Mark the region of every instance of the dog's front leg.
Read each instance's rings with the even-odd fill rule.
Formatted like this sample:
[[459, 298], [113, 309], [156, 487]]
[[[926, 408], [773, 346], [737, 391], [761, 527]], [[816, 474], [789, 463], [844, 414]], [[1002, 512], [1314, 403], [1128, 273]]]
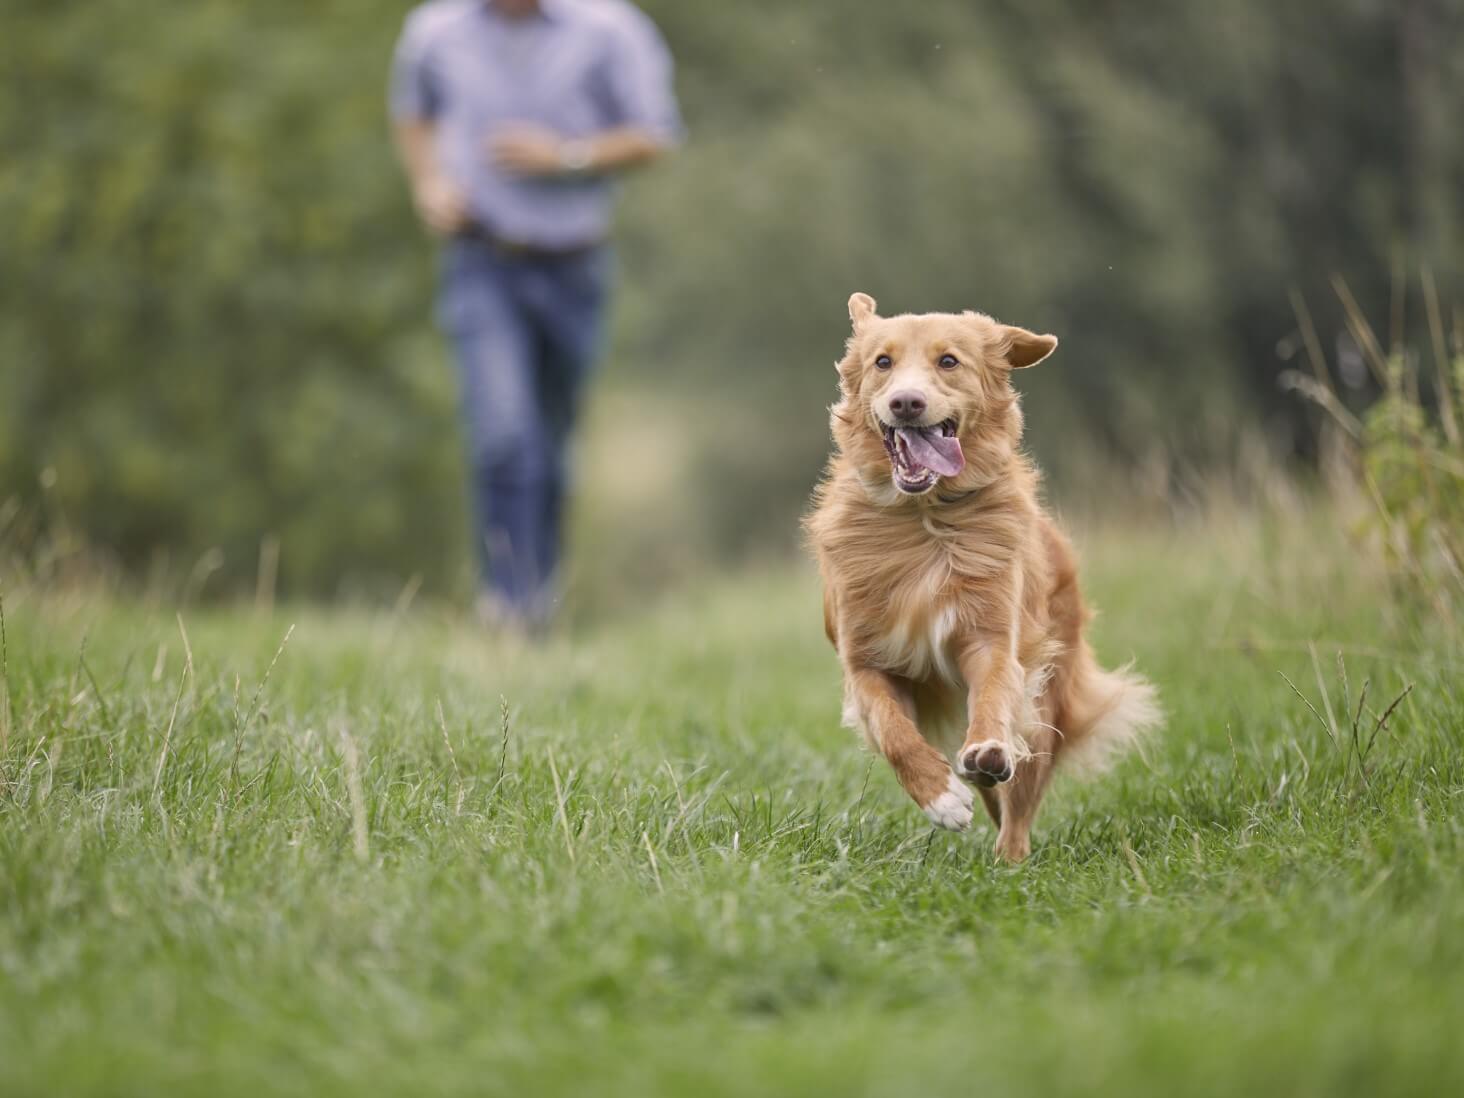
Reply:
[[[969, 631], [959, 649], [959, 667], [968, 689], [968, 728], [965, 740], [956, 757], [956, 773], [986, 790], [1013, 777], [1018, 758], [1024, 753], [1021, 739], [1014, 725], [1024, 699], [1025, 676], [1018, 658], [1019, 638], [1025, 576], [1018, 566], [1006, 578], [1006, 597], [985, 609], [980, 626]], [[990, 796], [984, 796], [989, 809], [993, 806]], [[1001, 813], [991, 810], [995, 820]]]
[[1032, 727], [1030, 744], [1018, 724], [1026, 708], [1025, 672], [1015, 655], [1015, 642], [1006, 647], [999, 643], [974, 646], [961, 663], [969, 688], [969, 723], [966, 741], [957, 757], [957, 772], [980, 787], [981, 794], [998, 828], [996, 853], [1007, 862], [1021, 862], [1030, 852], [1030, 829], [1052, 771], [1057, 735], [1047, 724]]
[[1016, 657], [1014, 639], [1003, 638], [988, 642], [975, 642], [961, 657], [961, 671], [968, 685], [968, 728], [964, 743], [957, 755], [956, 771], [985, 789], [1007, 781], [1013, 777], [1018, 759], [1024, 754], [1024, 745], [1016, 729], [1016, 719], [1024, 698], [1025, 675]]
[[921, 735], [913, 720], [914, 705], [907, 689], [891, 675], [877, 669], [845, 666], [846, 704], [869, 741], [890, 763], [904, 789], [935, 825], [949, 830], [964, 831], [972, 820], [973, 796], [969, 788], [956, 778], [944, 756]]
[[[1025, 575], [1018, 566], [1007, 579], [1006, 598], [987, 608], [979, 628], [969, 633], [959, 653], [960, 670], [968, 688], [968, 731], [956, 759], [956, 773], [982, 787], [989, 811], [993, 801], [984, 791], [1013, 778], [1017, 760], [1022, 753], [1022, 743], [1014, 725], [1025, 694], [1025, 675], [1017, 657]], [[991, 810], [994, 820], [1001, 814]]]

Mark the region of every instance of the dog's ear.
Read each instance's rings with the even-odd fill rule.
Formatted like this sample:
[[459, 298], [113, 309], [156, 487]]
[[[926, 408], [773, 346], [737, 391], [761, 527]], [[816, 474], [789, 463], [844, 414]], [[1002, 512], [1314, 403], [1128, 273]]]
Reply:
[[854, 332], [859, 332], [864, 325], [871, 319], [877, 317], [875, 300], [868, 294], [861, 292], [856, 292], [849, 298], [848, 305], [849, 316]]
[[1049, 334], [1038, 334], [1016, 326], [1002, 325], [1001, 330], [1005, 349], [1003, 355], [1004, 360], [1011, 369], [1021, 369], [1033, 366], [1047, 358], [1058, 346], [1058, 338]]

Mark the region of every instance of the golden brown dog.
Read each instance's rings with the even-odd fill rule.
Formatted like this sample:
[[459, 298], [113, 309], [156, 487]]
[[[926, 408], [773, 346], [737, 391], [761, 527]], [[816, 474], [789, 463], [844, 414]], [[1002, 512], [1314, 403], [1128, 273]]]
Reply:
[[1160, 719], [1152, 686], [1134, 674], [1102, 670], [1082, 634], [1089, 615], [1080, 594], [1073, 549], [1039, 502], [1037, 470], [1020, 449], [1022, 418], [1010, 371], [1036, 365], [1054, 351], [1058, 341], [975, 313], [878, 316], [873, 298], [858, 292], [848, 302], [853, 331], [838, 367], [841, 398], [831, 411], [835, 450], [805, 526], [823, 574], [826, 630], [844, 666], [844, 719], [887, 758], [906, 791], [937, 826], [962, 831], [972, 822], [973, 783], [998, 829], [997, 854], [1016, 862], [1029, 854], [1031, 825], [1058, 758], [1078, 754], [1102, 758]]

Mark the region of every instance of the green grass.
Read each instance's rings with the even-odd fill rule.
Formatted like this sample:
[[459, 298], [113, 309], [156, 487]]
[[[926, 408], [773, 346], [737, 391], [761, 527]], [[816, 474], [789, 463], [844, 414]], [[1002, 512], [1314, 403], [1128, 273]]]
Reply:
[[[78, 592], [5, 589], [9, 708], [0, 792], [0, 1087], [6, 1094], [861, 1094], [1096, 1092], [1120, 1094], [1438, 1094], [1464, 1091], [1464, 702], [1456, 641], [1399, 609], [1322, 515], [1280, 524], [1216, 518], [1189, 530], [1083, 536], [1103, 656], [1135, 659], [1161, 686], [1170, 724], [1147, 752], [1098, 782], [1061, 781], [1047, 802], [1030, 863], [1014, 870], [992, 861], [990, 831], [937, 835], [839, 722], [838, 670], [821, 634], [816, 585], [802, 569], [750, 574], [533, 648], [492, 642], [445, 613], [306, 609], [185, 611], [192, 673], [172, 608]], [[1349, 727], [1365, 679], [1364, 741], [1379, 709], [1414, 684], [1360, 766]], [[1320, 722], [1280, 676], [1283, 671], [1324, 715]], [[1319, 678], [1339, 726], [1333, 743]]]

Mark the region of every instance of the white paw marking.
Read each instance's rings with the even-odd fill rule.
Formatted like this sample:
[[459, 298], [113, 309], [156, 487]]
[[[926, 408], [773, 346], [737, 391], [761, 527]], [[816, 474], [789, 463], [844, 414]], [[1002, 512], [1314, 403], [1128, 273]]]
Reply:
[[924, 806], [923, 810], [932, 823], [941, 828], [953, 831], [965, 831], [972, 822], [974, 794], [952, 774], [948, 779], [947, 790], [928, 805]]

